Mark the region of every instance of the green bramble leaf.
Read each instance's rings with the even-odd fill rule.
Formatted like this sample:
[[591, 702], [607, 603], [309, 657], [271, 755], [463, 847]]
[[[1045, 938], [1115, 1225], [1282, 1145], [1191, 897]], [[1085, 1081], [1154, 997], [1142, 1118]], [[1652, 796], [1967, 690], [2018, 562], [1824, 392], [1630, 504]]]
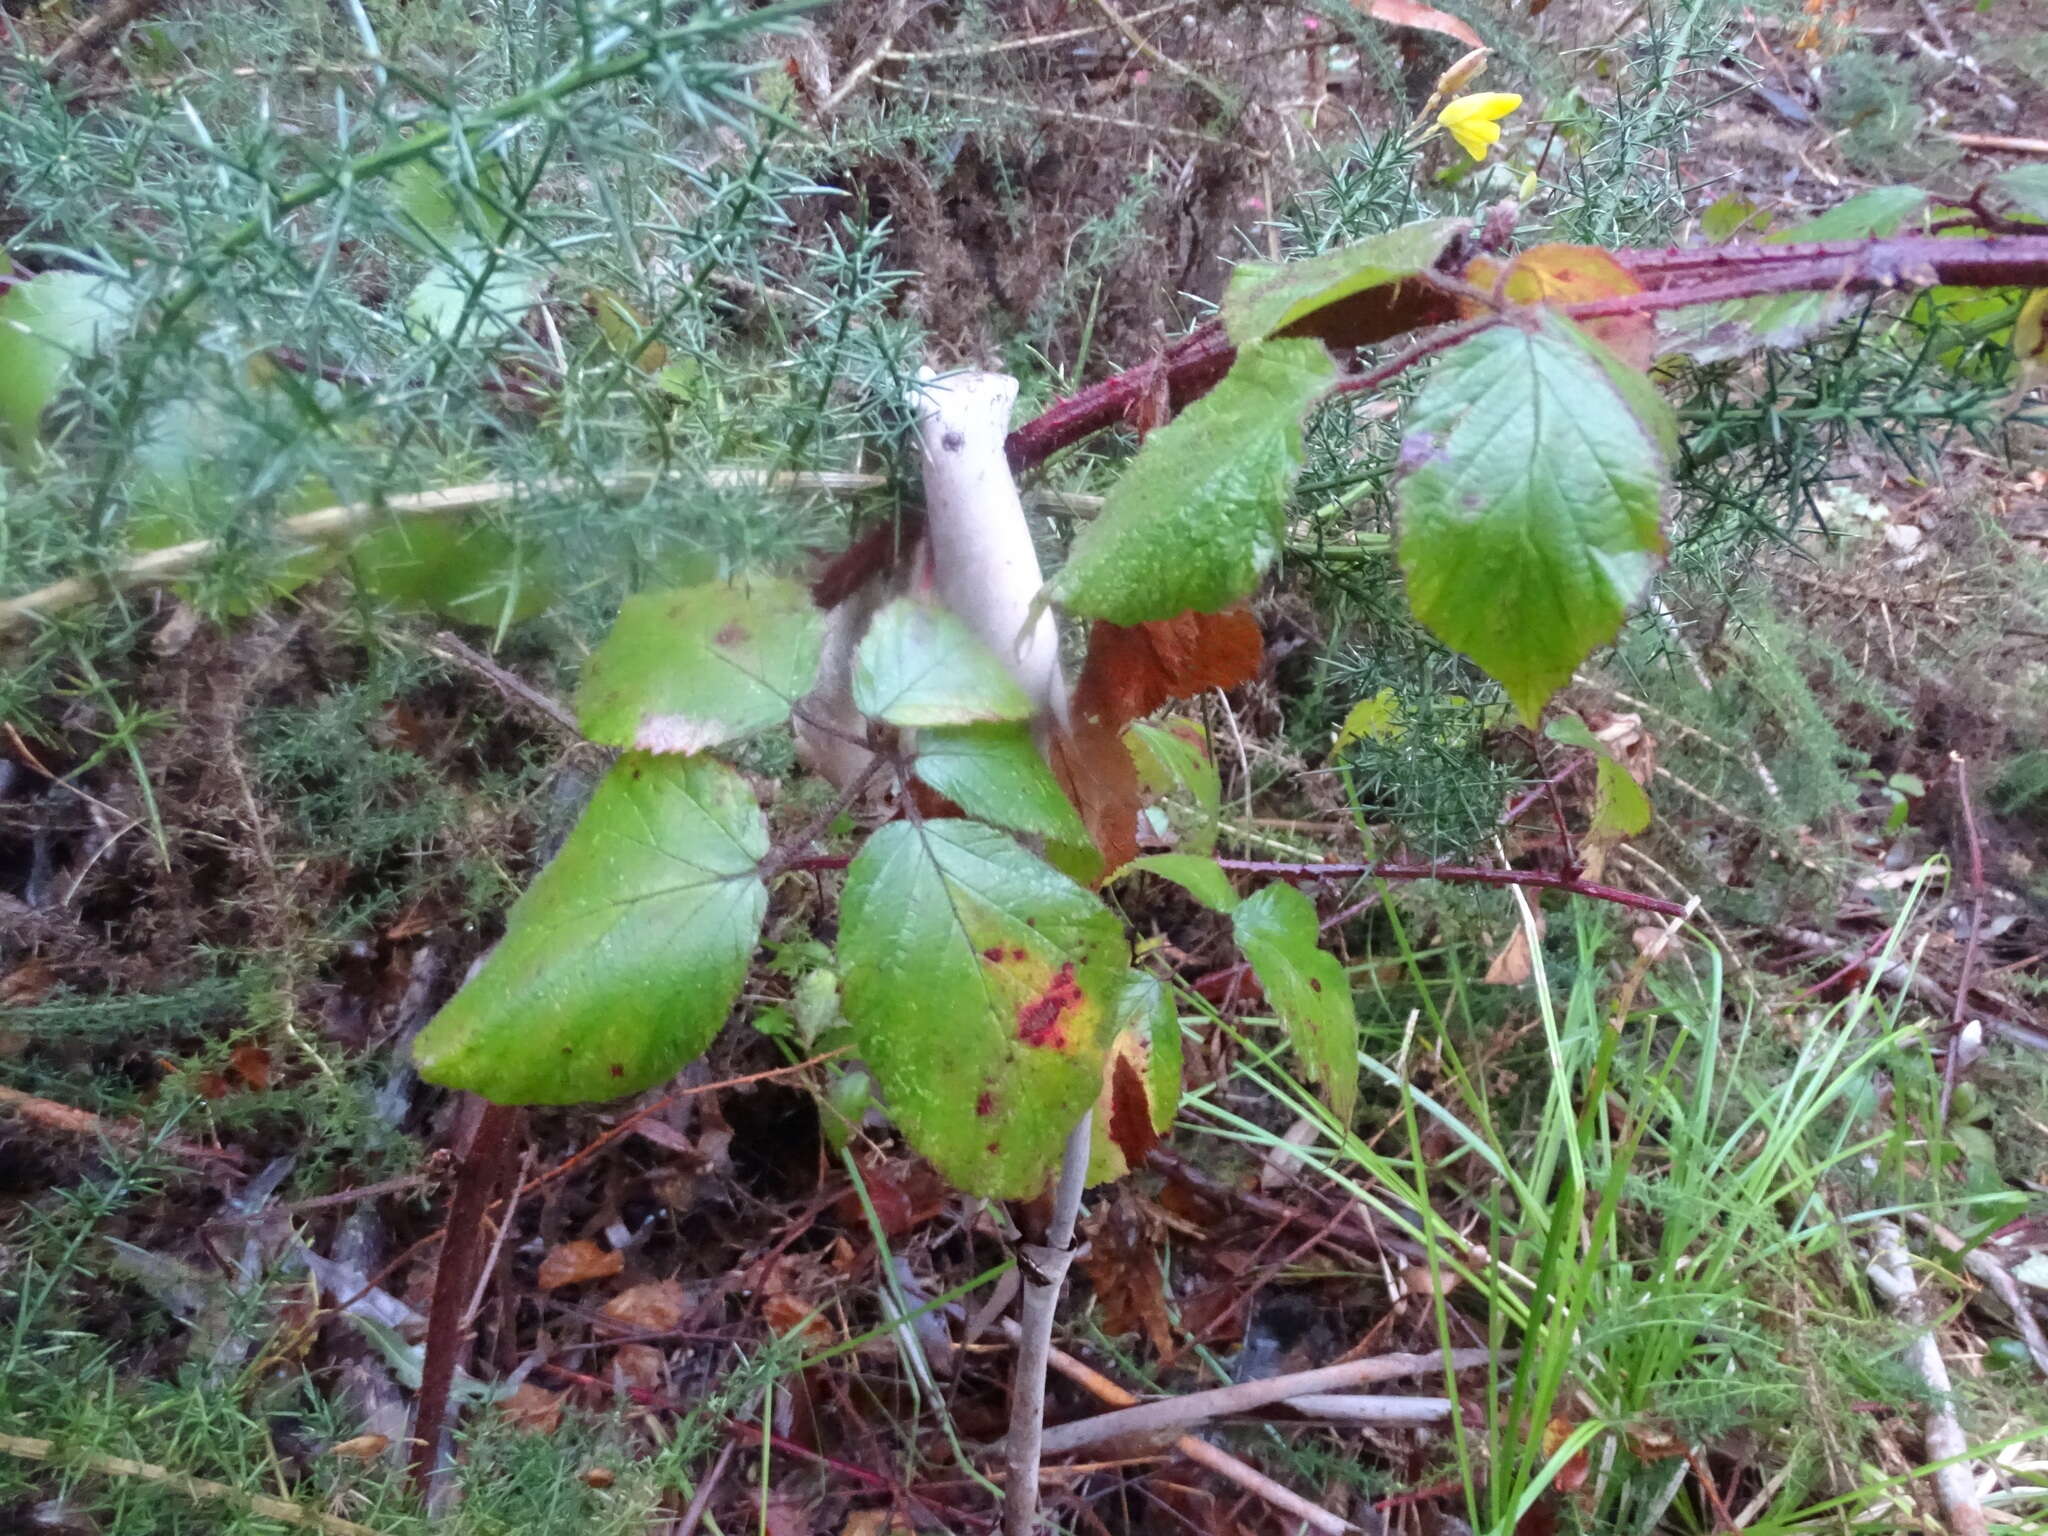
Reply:
[[1306, 896], [1287, 884], [1269, 884], [1238, 904], [1232, 915], [1235, 937], [1277, 1016], [1288, 1028], [1297, 1055], [1311, 1081], [1319, 1084], [1338, 1123], [1348, 1126], [1356, 1106], [1358, 1075], [1358, 1025], [1348, 979], [1336, 958], [1319, 947], [1316, 909]]
[[1171, 716], [1158, 723], [1135, 722], [1125, 731], [1125, 741], [1138, 772], [1141, 791], [1156, 800], [1179, 792], [1187, 801], [1155, 809], [1147, 815], [1165, 814], [1183, 851], [1199, 854], [1212, 853], [1218, 838], [1221, 814], [1221, 784], [1204, 727], [1185, 716]]
[[1588, 749], [1595, 754], [1596, 785], [1595, 800], [1588, 836], [1591, 840], [1610, 843], [1645, 832], [1652, 821], [1652, 807], [1646, 792], [1606, 746], [1577, 715], [1562, 714], [1547, 724], [1544, 733], [1555, 741]]
[[1666, 461], [1677, 440], [1672, 414], [1647, 382], [1566, 318], [1541, 312], [1521, 326], [1498, 326], [1454, 348], [1430, 375], [1413, 405], [1401, 452], [1399, 556], [1415, 617], [1447, 644], [1464, 653], [1501, 683], [1524, 719], [1533, 722], [1547, 700], [1591, 651], [1613, 639], [1631, 605], [1643, 595], [1666, 549], [1660, 512]]
[[665, 753], [693, 753], [715, 748], [786, 720], [794, 704], [813, 686], [823, 645], [824, 618], [803, 588], [779, 577], [751, 577], [735, 583], [711, 583], [633, 596], [623, 603], [609, 635], [587, 664], [576, 695], [579, 724], [590, 741]]
[[10, 430], [17, 450], [25, 452], [35, 443], [42, 414], [69, 378], [77, 361], [106, 350], [125, 329], [134, 307], [133, 291], [122, 281], [99, 273], [57, 270], [20, 281], [0, 293], [0, 418]]
[[408, 609], [431, 612], [463, 623], [500, 630], [535, 617], [554, 601], [553, 587], [538, 568], [532, 552], [489, 523], [451, 517], [399, 519], [359, 540], [351, 552], [357, 582], [367, 593]]
[[1039, 1194], [1058, 1163], [1065, 1137], [1096, 1097], [1128, 956], [1120, 922], [1098, 900], [993, 828], [955, 818], [886, 824], [856, 854], [844, 887], [839, 950], [843, 1009], [893, 1118], [917, 1150], [959, 1188], [985, 1196], [1024, 1198]]
[[1135, 872], [1149, 873], [1173, 882], [1206, 907], [1221, 913], [1229, 913], [1238, 905], [1239, 899], [1225, 872], [1213, 858], [1189, 853], [1168, 853], [1140, 857], [1131, 861], [1118, 871], [1116, 878], [1121, 879]]
[[408, 323], [428, 336], [449, 341], [459, 338], [488, 345], [503, 341], [517, 331], [526, 314], [540, 302], [543, 276], [526, 258], [466, 239], [451, 247], [446, 257], [431, 268], [406, 299], [403, 313]]
[[852, 684], [853, 700], [862, 713], [898, 726], [915, 727], [1023, 720], [1033, 713], [1032, 702], [1009, 671], [958, 616], [943, 608], [901, 597], [878, 612], [856, 650]]
[[1154, 431], [1107, 497], [1102, 511], [1076, 538], [1066, 564], [1046, 587], [1045, 598], [1074, 613], [1127, 626], [1226, 608], [1250, 593], [1283, 546], [1286, 496], [1302, 462], [1302, 417], [1335, 380], [1335, 367], [1321, 343], [1308, 340], [1259, 342], [1244, 348], [1224, 380], [1169, 424]]
[[[1117, 995], [1113, 1020], [1114, 1033], [1104, 1066], [1102, 1087], [1091, 1132], [1091, 1151], [1087, 1182], [1092, 1185], [1114, 1181], [1130, 1171], [1131, 1162], [1116, 1138], [1118, 1132], [1141, 1141], [1164, 1134], [1171, 1126], [1182, 1094], [1183, 1054], [1180, 1027], [1171, 992], [1154, 973], [1133, 967]], [[1145, 1108], [1145, 1126], [1133, 1127], [1123, 1124], [1123, 1116], [1132, 1112], [1141, 1097]]]
[[1029, 726], [1021, 721], [931, 728], [918, 732], [913, 770], [919, 779], [979, 820], [1064, 843], [1087, 843], [1087, 830], [1035, 745]]
[[1223, 323], [1231, 341], [1238, 349], [1268, 339], [1343, 299], [1418, 275], [1433, 268], [1451, 241], [1470, 225], [1468, 220], [1445, 218], [1410, 225], [1299, 261], [1282, 264], [1245, 263], [1233, 270], [1222, 307]]
[[2008, 217], [2013, 215], [2048, 221], [2048, 165], [2030, 164], [2009, 168], [1992, 177], [1989, 186], [1991, 192], [2009, 203]]
[[756, 870], [768, 847], [766, 821], [738, 772], [715, 759], [628, 753], [608, 773], [559, 853], [510, 911], [504, 939], [416, 1041], [413, 1057], [424, 1079], [506, 1104], [562, 1104], [610, 1099], [660, 1084], [709, 1046], [739, 993], [766, 914], [767, 890]]

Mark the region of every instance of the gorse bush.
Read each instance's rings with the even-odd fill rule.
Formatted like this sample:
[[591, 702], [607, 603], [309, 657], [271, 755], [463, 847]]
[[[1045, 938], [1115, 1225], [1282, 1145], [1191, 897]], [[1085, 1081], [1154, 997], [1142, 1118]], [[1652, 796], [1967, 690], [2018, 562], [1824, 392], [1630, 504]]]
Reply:
[[[1535, 986], [1551, 1076], [1529, 1089], [1530, 1134], [1499, 1134], [1482, 1074], [1459, 1059], [1437, 989], [1472, 1023], [1460, 958], [1434, 974], [1389, 909], [1406, 1030], [1390, 1063], [1326, 934], [1407, 880], [1556, 891], [1613, 903], [1645, 924], [1626, 998], [1691, 906], [1607, 883], [1606, 860], [1651, 827], [1657, 765], [1744, 841], [1807, 868], [1797, 837], [1887, 780], [1843, 706], [1892, 730], [1916, 657], [1880, 679], [1761, 594], [1786, 562], [1839, 555], [1846, 456], [1925, 475], [1957, 441], [2000, 451], [2042, 354], [2048, 178], [2010, 171], [1964, 198], [1893, 185], [1780, 228], [1739, 199], [1704, 211], [1710, 245], [1666, 248], [1689, 215], [1680, 157], [1725, 42], [1714, 6], [1657, 18], [1508, 162], [1490, 151], [1522, 99], [1479, 52], [1402, 66], [1361, 35], [1353, 63], [1400, 89], [1402, 123], [1360, 129], [1257, 221], [1208, 318], [1102, 368], [1095, 327], [1122, 343], [1179, 309], [1121, 295], [1155, 251], [1157, 184], [1118, 161], [1074, 195], [1058, 280], [1025, 280], [1048, 243], [1030, 221], [1042, 66], [963, 28], [955, 48], [901, 52], [880, 104], [828, 122], [808, 6], [578, 4], [566, 8], [265, 14], [259, 37], [143, 30], [177, 89], [75, 95], [32, 75], [0, 103], [9, 274], [0, 280], [1, 717], [70, 750], [68, 773], [119, 766], [167, 890], [262, 922], [254, 959], [190, 948], [166, 1031], [280, 1019], [366, 935], [466, 924], [498, 939], [408, 1048], [425, 1080], [488, 1100], [457, 1186], [420, 1373], [417, 1465], [434, 1462], [489, 1201], [516, 1106], [600, 1103], [663, 1085], [720, 1035], [768, 945], [775, 984], [748, 1005], [780, 1050], [815, 1054], [828, 1139], [883, 1116], [957, 1189], [1022, 1202], [1053, 1188], [1051, 1224], [1028, 1242], [1009, 1481], [1012, 1528], [1032, 1526], [1045, 1351], [1083, 1187], [1140, 1169], [1183, 1105], [1182, 1006], [1234, 1027], [1125, 917], [1147, 879], [1228, 930], [1227, 994], [1253, 985], [1275, 1028], [1242, 1046], [1261, 1090], [1317, 1136], [1319, 1167], [1427, 1256], [1440, 1343], [1452, 1348], [1445, 1270], [1484, 1293], [1493, 1359], [1520, 1340], [1481, 1454], [1454, 1417], [1454, 1447], [1474, 1526], [1508, 1533], [1593, 1436], [1667, 1418], [1698, 1434], [1797, 1411], [1801, 1387], [1743, 1290], [1761, 1245], [1840, 1247], [1821, 1210], [1772, 1215], [1784, 1178], [1810, 1189], [1851, 1153], [1827, 1118], [1908, 1041], [1834, 1042], [1779, 1062], [1766, 1090], [1719, 1084], [1719, 974], [1676, 1032], [1625, 1045], [1593, 994], [1604, 933], [1577, 926], [1556, 1010], [1533, 905], [1488, 979]], [[89, 1375], [111, 1362], [28, 1333], [78, 1272], [83, 1235], [151, 1194], [152, 1157], [38, 1233], [6, 1375], [57, 1359]], [[260, 887], [231, 889], [159, 809], [147, 746], [179, 740], [182, 779], [225, 778], [211, 817], [254, 843]], [[292, 1105], [362, 1167], [404, 1155], [369, 1069], [317, 1068]], [[1167, 706], [1279, 680], [1261, 664], [1276, 610], [1306, 633], [1259, 765], [1218, 726]], [[234, 1058], [213, 1038], [151, 1111], [274, 1136], [270, 1107], [208, 1094]], [[1358, 860], [1263, 835], [1251, 800], [1296, 773]], [[1259, 151], [1244, 94], [1184, 67], [1204, 156]], [[221, 659], [203, 722], [149, 693], [144, 648]], [[925, 332], [959, 303], [934, 268], [977, 244], [1009, 314]], [[564, 1456], [535, 1451], [471, 1504], [477, 1528], [565, 1483]], [[1548, 787], [1562, 852], [1540, 868], [1511, 864], [1503, 808]], [[1427, 1165], [1408, 1057], [1421, 1013], [1435, 1036], [1441, 1166]], [[246, 90], [232, 61], [250, 45], [311, 62], [288, 94]], [[1408, 1167], [1358, 1139], [1360, 1095], [1393, 1091]], [[492, 734], [515, 706], [579, 741], [562, 762]], [[1490, 1218], [1491, 1263], [1433, 1208], [1433, 1182]], [[1226, 1139], [1271, 1135], [1212, 1094], [1187, 1109]], [[1622, 1207], [1650, 1207], [1669, 1241], [1619, 1257]], [[940, 240], [922, 220], [962, 183], [988, 194]], [[289, 649], [319, 685], [310, 699], [271, 689], [269, 667]], [[1996, 1168], [1960, 1133], [1973, 1201], [1996, 1203]], [[1340, 879], [1366, 898], [1331, 918], [1300, 887]], [[1593, 1111], [1626, 1068], [1649, 1086], [1611, 1122]], [[1554, 789], [1577, 774], [1588, 822], [1575, 844]], [[1183, 273], [1222, 263], [1213, 228], [1176, 251]], [[1650, 1510], [1646, 1451], [1611, 1501]], [[514, 702], [452, 693], [451, 657]], [[2016, 809], [2036, 799], [2022, 759], [1998, 789]], [[1060, 107], [1061, 131], [1131, 122]], [[1579, 1350], [1589, 1415], [1564, 1414]], [[75, 998], [33, 1010], [61, 1038]], [[420, 712], [464, 721], [436, 746]], [[1918, 1179], [1895, 1142], [1881, 1177]]]

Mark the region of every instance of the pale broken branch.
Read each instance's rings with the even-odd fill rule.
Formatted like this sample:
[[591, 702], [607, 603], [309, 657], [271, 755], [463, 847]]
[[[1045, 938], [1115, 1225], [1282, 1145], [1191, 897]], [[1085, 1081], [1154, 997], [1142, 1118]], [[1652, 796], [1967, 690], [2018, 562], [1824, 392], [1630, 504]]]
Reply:
[[126, 1478], [164, 1486], [195, 1501], [219, 1501], [267, 1519], [336, 1536], [383, 1536], [372, 1528], [279, 1499], [180, 1473], [159, 1465], [87, 1451], [70, 1452], [61, 1456], [51, 1440], [0, 1434], [0, 1452], [39, 1463], [57, 1461], [102, 1476]]
[[1388, 1354], [1156, 1401], [1048, 1429], [1044, 1436], [1044, 1454], [1062, 1454], [1123, 1436], [1181, 1431], [1188, 1426], [1294, 1399], [1341, 1392], [1359, 1385], [1421, 1376], [1446, 1367], [1455, 1372], [1482, 1366], [1497, 1357], [1486, 1349], [1451, 1350], [1448, 1360], [1437, 1354]]
[[[1324, 1509], [1233, 1456], [1192, 1435], [1182, 1435], [1172, 1447], [1179, 1454], [1243, 1488], [1326, 1536], [1341, 1536], [1359, 1528]], [[1076, 1358], [1054, 1347], [1048, 1354], [1049, 1365], [1113, 1408], [1127, 1408], [1139, 1405], [1138, 1397]], [[1021, 1338], [1022, 1331], [1016, 1322], [1005, 1319], [1000, 1326], [1013, 1342]]]
[[[97, 1138], [132, 1147], [149, 1140], [149, 1133], [140, 1126], [106, 1119], [95, 1113], [0, 1085], [0, 1109], [11, 1109], [18, 1118], [47, 1130]], [[173, 1137], [159, 1137], [152, 1143], [162, 1150], [182, 1158], [232, 1164], [241, 1162], [240, 1154], [227, 1149], [214, 1148]]]
[[1927, 1390], [1930, 1399], [1922, 1421], [1925, 1456], [1930, 1463], [1941, 1463], [1932, 1474], [1935, 1497], [1950, 1536], [1987, 1536], [1987, 1518], [1978, 1496], [1973, 1464], [1964, 1458], [1969, 1444], [1953, 1407], [1953, 1387], [1898, 1224], [1883, 1220], [1874, 1225], [1873, 1255], [1867, 1272], [1871, 1281], [1913, 1331], [1905, 1361]]

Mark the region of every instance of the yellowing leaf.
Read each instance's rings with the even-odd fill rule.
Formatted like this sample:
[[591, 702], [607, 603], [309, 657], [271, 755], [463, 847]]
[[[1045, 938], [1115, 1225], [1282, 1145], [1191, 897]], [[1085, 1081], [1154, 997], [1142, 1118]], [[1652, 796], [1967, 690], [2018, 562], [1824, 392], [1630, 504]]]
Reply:
[[2031, 293], [2024, 302], [2014, 323], [2012, 341], [2015, 358], [2019, 366], [2023, 387], [2031, 387], [2048, 377], [2048, 288]]
[[1401, 722], [1402, 707], [1392, 687], [1383, 687], [1376, 695], [1359, 700], [1348, 712], [1333, 742], [1333, 752], [1339, 752], [1356, 741], [1390, 742], [1399, 739], [1406, 731]]
[[[1501, 295], [1512, 303], [1562, 306], [1641, 293], [1640, 283], [1610, 254], [1598, 248], [1566, 244], [1542, 244], [1523, 251], [1508, 265]], [[1646, 368], [1655, 356], [1657, 341], [1649, 315], [1608, 317], [1582, 322], [1582, 328], [1636, 368]], [[1468, 264], [1467, 281], [1489, 287], [1495, 279], [1495, 263], [1483, 256]]]
[[803, 588], [779, 578], [757, 578], [637, 595], [625, 601], [607, 638], [587, 664], [575, 700], [584, 735], [599, 743], [664, 753], [692, 753], [714, 748], [783, 721], [816, 677], [824, 636], [823, 618]]

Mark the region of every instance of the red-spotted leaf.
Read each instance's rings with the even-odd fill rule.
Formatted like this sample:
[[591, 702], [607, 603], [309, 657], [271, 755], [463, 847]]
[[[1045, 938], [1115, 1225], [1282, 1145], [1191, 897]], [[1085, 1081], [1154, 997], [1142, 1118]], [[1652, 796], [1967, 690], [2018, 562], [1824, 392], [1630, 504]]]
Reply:
[[1308, 898], [1290, 885], [1269, 884], [1237, 905], [1232, 915], [1236, 940], [1280, 1020], [1286, 1025], [1308, 1079], [1320, 1085], [1325, 1099], [1339, 1123], [1348, 1125], [1356, 1104], [1358, 1073], [1358, 1025], [1348, 979], [1336, 958], [1319, 947], [1316, 910]]
[[1128, 955], [1120, 923], [1097, 899], [994, 829], [962, 819], [884, 825], [855, 857], [844, 888], [839, 952], [845, 1014], [894, 1118], [916, 1148], [958, 1187], [979, 1195], [1022, 1198], [1039, 1194], [1057, 1165], [1066, 1136], [1096, 1096]]
[[414, 1058], [423, 1078], [506, 1104], [560, 1104], [611, 1099], [661, 1083], [708, 1046], [737, 998], [765, 916], [767, 892], [756, 871], [767, 850], [766, 822], [738, 772], [709, 757], [676, 758], [629, 752], [609, 772], [559, 853], [512, 908], [503, 941], [414, 1043]]
[[1591, 651], [1613, 639], [1632, 604], [1642, 597], [1666, 549], [1660, 514], [1666, 463], [1677, 438], [1671, 411], [1645, 380], [1566, 318], [1540, 311], [1526, 323], [1487, 330], [1449, 352], [1427, 380], [1413, 405], [1401, 453], [1399, 557], [1415, 617], [1447, 644], [1463, 652], [1500, 682], [1523, 717], [1530, 721]]
[[716, 583], [631, 597], [623, 604], [609, 636], [586, 665], [576, 701], [581, 729], [594, 742], [662, 753], [694, 753], [716, 747], [781, 722], [815, 681], [823, 640], [823, 618], [803, 588], [784, 579], [756, 577], [734, 584]]

